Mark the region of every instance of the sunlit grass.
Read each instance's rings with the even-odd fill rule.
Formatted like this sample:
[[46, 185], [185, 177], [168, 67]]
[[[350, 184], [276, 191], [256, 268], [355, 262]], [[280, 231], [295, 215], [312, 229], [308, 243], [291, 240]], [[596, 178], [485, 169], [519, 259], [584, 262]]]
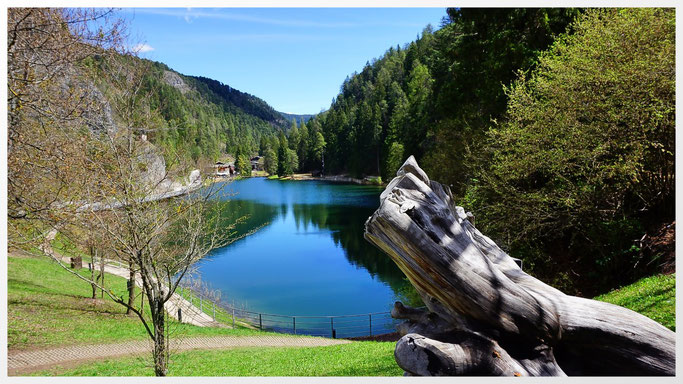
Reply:
[[642, 314], [656, 321], [670, 329], [675, 331], [675, 274], [669, 275], [660, 275], [644, 278], [633, 284], [615, 290], [606, 294], [597, 297], [594, 299], [625, 307]]
[[[97, 292], [97, 299], [93, 301], [91, 286], [86, 282], [70, 274], [45, 256], [37, 257], [20, 257], [8, 256], [8, 348], [13, 349], [24, 349], [59, 345], [104, 343], [128, 340], [143, 339], [149, 337], [138, 317], [125, 315], [126, 308]], [[237, 322], [237, 329], [198, 327], [187, 324], [182, 324], [170, 319], [170, 331], [173, 336], [225, 335], [247, 335], [264, 334], [254, 330], [242, 329]], [[126, 280], [114, 275], [106, 274], [105, 285], [115, 293], [127, 298]], [[80, 270], [81, 274], [89, 277], [90, 272], [85, 268]]]

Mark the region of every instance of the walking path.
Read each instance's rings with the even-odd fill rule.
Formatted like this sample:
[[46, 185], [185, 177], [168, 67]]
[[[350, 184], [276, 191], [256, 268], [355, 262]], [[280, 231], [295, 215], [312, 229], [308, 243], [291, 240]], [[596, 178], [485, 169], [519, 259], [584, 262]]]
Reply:
[[[178, 320], [178, 310], [181, 310], [182, 318], [182, 322], [202, 327], [227, 327], [224, 324], [214, 321], [212, 317], [205, 313], [178, 294], [174, 293], [164, 306], [168, 314], [174, 319]], [[70, 264], [70, 258], [61, 255], [53, 250], [49, 243], [56, 235], [57, 231], [53, 229], [46, 237], [47, 241], [40, 247], [46, 254], [67, 264]], [[106, 264], [103, 271], [128, 279], [129, 277], [129, 270], [124, 267], [120, 267], [105, 259]], [[136, 275], [136, 286], [142, 287], [142, 281], [139, 275]]]
[[[28, 373], [47, 369], [60, 365], [72, 365], [79, 363], [129, 355], [151, 354], [153, 346], [151, 340], [141, 340], [116, 343], [92, 345], [78, 345], [31, 351], [22, 351], [18, 352], [8, 351], [8, 376], [24, 375]], [[173, 338], [169, 341], [171, 352], [176, 352], [197, 349], [219, 349], [249, 347], [316, 347], [350, 343], [348, 340], [311, 337], [301, 337], [270, 335], [262, 336], [225, 336]]]
[[[182, 322], [191, 324], [202, 327], [226, 327], [226, 325], [215, 321], [211, 316], [205, 313], [175, 292], [172, 297], [164, 304], [167, 314], [178, 321], [178, 309], [181, 309], [182, 318]], [[128, 279], [129, 277], [129, 269], [116, 266], [105, 260], [105, 272]], [[136, 285], [141, 288], [142, 281], [138, 274], [136, 277]], [[66, 257], [61, 257], [64, 262], [70, 262], [70, 258]]]

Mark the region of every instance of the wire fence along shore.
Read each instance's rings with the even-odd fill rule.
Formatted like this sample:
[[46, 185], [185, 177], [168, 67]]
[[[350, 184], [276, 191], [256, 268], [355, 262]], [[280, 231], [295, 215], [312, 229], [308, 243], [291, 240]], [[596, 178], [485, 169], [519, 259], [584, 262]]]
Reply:
[[[296, 316], [264, 313], [251, 311], [223, 301], [217, 291], [208, 289], [200, 281], [199, 284], [181, 283], [175, 292], [201, 312], [211, 317], [215, 321], [233, 328], [237, 326], [263, 330], [280, 333], [337, 338], [349, 338], [374, 336], [396, 332], [395, 326], [401, 321], [392, 318], [390, 311], [359, 314], [330, 316]], [[116, 260], [104, 259], [106, 265], [117, 268], [128, 269], [127, 265]], [[183, 311], [178, 306], [177, 313], [170, 314], [183, 323]], [[102, 262], [98, 257], [93, 264], [91, 259], [86, 261], [89, 269]], [[185, 316], [185, 323], [193, 315], [186, 312]]]
[[[180, 285], [177, 293], [185, 299], [218, 322], [234, 327], [239, 326], [281, 333], [337, 338], [350, 338], [380, 335], [395, 332], [395, 327], [400, 321], [391, 317], [390, 311], [348, 315], [328, 316], [297, 316], [263, 313], [251, 311], [231, 305], [213, 297], [208, 297], [187, 286]], [[178, 317], [182, 320], [182, 313]]]

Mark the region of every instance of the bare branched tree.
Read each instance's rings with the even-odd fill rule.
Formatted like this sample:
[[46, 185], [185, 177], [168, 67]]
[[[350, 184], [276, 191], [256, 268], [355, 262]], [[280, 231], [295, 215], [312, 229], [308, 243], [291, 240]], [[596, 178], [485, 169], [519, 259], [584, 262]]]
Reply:
[[[215, 248], [227, 243], [229, 231], [210, 190], [195, 191], [182, 197], [170, 198], [201, 186], [201, 177], [196, 171], [186, 177], [189, 167], [182, 164], [167, 167], [162, 153], [139, 133], [155, 128], [149, 125], [155, 112], [147, 103], [145, 81], [150, 65], [124, 50], [123, 24], [110, 10], [14, 9], [8, 9], [8, 218], [11, 247], [28, 247], [38, 244], [65, 268], [138, 316], [154, 344], [154, 362], [156, 375], [166, 375], [168, 362], [168, 324], [164, 308], [191, 265]], [[94, 238], [102, 261], [106, 255], [128, 263], [131, 281], [138, 279], [149, 307], [149, 314], [133, 304], [134, 284], [130, 283], [128, 295], [119, 295], [106, 287], [93, 276], [89, 278], [66, 267], [51, 249], [50, 242], [57, 231], [83, 248], [93, 245]], [[96, 236], [82, 236], [85, 230]]]
[[11, 246], [34, 246], [52, 226], [44, 223], [58, 221], [59, 216], [70, 214], [74, 205], [69, 202], [82, 200], [82, 186], [90, 182], [92, 174], [81, 169], [83, 149], [89, 139], [89, 128], [100, 129], [110, 124], [111, 117], [101, 93], [87, 79], [84, 63], [90, 58], [123, 52], [123, 22], [110, 10], [31, 8], [8, 8], [8, 138], [8, 237]]

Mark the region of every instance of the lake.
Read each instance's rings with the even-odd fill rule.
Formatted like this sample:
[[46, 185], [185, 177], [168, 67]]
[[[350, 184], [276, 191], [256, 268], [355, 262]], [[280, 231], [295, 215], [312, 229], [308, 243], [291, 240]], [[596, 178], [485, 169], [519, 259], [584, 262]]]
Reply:
[[[406, 284], [402, 273], [391, 260], [363, 238], [364, 223], [379, 205], [380, 187], [328, 183], [321, 181], [283, 181], [260, 178], [249, 178], [230, 182], [220, 182], [212, 187], [221, 189], [219, 199], [224, 201], [224, 212], [233, 220], [243, 220], [232, 230], [234, 238], [259, 228], [255, 233], [237, 240], [228, 246], [215, 250], [198, 264], [201, 279], [215, 289], [220, 290], [223, 301], [256, 312], [294, 316], [335, 316], [390, 311], [398, 293]], [[387, 316], [375, 316], [373, 332], [378, 333], [390, 325], [391, 319]], [[314, 334], [313, 325], [307, 333], [303, 323], [297, 318], [299, 333]], [[349, 318], [349, 331], [353, 326]]]

